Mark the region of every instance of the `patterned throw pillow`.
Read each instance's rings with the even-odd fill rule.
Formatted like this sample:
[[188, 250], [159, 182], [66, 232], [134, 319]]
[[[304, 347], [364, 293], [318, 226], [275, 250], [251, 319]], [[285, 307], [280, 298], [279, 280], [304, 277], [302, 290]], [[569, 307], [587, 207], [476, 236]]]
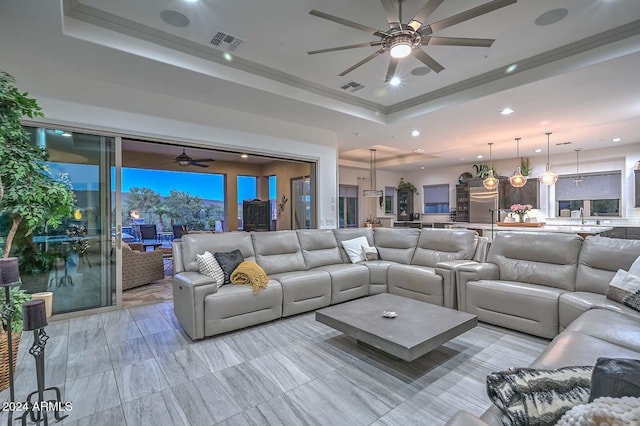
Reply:
[[490, 374], [487, 378], [487, 392], [490, 399], [502, 412], [502, 421], [504, 425], [545, 425], [554, 424], [570, 409], [577, 405], [588, 402], [590, 391], [590, 385], [593, 366], [579, 366], [577, 367], [566, 367], [555, 370], [540, 370], [529, 368], [519, 368]]
[[197, 253], [197, 261], [200, 273], [211, 277], [215, 280], [217, 287], [220, 288], [224, 283], [224, 273], [222, 269], [213, 254], [205, 250], [205, 253], [201, 255]]
[[376, 247], [362, 246], [363, 254], [365, 258], [365, 260], [370, 261], [379, 259], [379, 255], [378, 251]]
[[623, 304], [635, 310], [640, 311], [640, 277], [634, 275], [630, 273], [620, 269], [616, 274], [610, 283], [606, 296], [609, 299]]

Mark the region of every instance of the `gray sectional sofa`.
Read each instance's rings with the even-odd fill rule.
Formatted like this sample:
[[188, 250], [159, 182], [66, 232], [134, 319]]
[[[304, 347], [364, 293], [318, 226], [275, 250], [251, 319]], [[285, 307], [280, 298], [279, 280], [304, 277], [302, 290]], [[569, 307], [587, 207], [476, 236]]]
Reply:
[[[187, 234], [173, 244], [175, 277], [173, 281], [174, 309], [181, 326], [192, 339], [198, 339], [323, 307], [372, 294], [388, 292], [451, 308], [456, 308], [456, 267], [484, 260], [486, 253], [486, 239], [479, 238], [476, 232], [467, 230], [364, 228], [349, 229], [280, 231], [274, 232], [238, 232], [211, 234]], [[270, 278], [267, 288], [254, 295], [250, 286], [226, 285], [218, 288], [213, 279], [199, 273], [196, 255], [206, 252], [226, 252], [240, 249], [243, 257], [259, 264]], [[352, 263], [342, 245], [342, 241], [364, 236], [370, 245], [378, 249], [380, 259]]]

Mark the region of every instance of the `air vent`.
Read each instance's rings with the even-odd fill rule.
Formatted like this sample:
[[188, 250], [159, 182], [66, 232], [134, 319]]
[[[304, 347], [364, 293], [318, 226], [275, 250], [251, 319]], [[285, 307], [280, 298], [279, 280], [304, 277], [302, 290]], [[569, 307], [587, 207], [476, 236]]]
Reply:
[[567, 142], [556, 143], [556, 146], [569, 145], [573, 143], [569, 141]]
[[354, 81], [352, 81], [344, 85], [340, 86], [341, 89], [351, 91], [349, 92], [354, 92], [359, 90], [365, 87], [365, 86], [361, 84]]
[[234, 51], [245, 41], [237, 37], [221, 31], [217, 31], [210, 43], [214, 46], [220, 49], [230, 52]]

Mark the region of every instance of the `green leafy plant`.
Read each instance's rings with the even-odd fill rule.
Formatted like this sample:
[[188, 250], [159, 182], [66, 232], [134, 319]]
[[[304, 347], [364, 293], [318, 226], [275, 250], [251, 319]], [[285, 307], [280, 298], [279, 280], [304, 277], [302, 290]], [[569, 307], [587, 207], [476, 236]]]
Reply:
[[[11, 287], [10, 290], [10, 305], [15, 309], [15, 313], [12, 322], [12, 333], [21, 333], [23, 330], [23, 317], [22, 304], [27, 301], [31, 300], [31, 295], [24, 290], [19, 287]], [[6, 324], [3, 324], [3, 330], [7, 331], [6, 328]]]
[[398, 191], [411, 191], [415, 194], [419, 193], [418, 192], [417, 188], [410, 182], [409, 181], [405, 181], [404, 178], [401, 178], [397, 188]]
[[494, 167], [490, 168], [488, 165], [484, 164], [478, 165], [477, 164], [472, 167], [476, 170], [476, 174], [475, 177], [478, 178], [483, 179], [487, 177], [489, 173], [489, 170], [493, 170], [494, 177], [499, 175]]
[[527, 157], [521, 157], [521, 162], [520, 166], [521, 170], [521, 174], [524, 176], [529, 176], [530, 172], [531, 172], [529, 158]]
[[14, 77], [0, 70], [0, 207], [2, 212], [8, 214], [11, 224], [5, 243], [4, 258], [8, 257], [19, 226], [22, 224], [27, 225], [25, 235], [30, 235], [34, 230], [48, 226], [57, 227], [62, 223], [62, 219], [72, 214], [75, 203], [75, 197], [68, 180], [53, 177], [47, 165], [48, 151], [30, 144], [28, 134], [21, 124], [22, 117], [35, 118], [43, 115], [36, 101], [17, 89]]

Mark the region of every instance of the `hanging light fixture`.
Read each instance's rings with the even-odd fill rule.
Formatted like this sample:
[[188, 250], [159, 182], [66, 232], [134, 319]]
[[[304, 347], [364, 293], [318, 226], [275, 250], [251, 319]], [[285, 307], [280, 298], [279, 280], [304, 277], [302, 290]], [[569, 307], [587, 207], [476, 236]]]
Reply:
[[363, 190], [363, 197], [383, 197], [384, 195], [383, 190], [376, 189], [376, 149], [370, 149], [370, 190]]
[[579, 173], [579, 155], [580, 149], [575, 149], [576, 155], [576, 175], [574, 179], [574, 182], [576, 186], [580, 184], [582, 182], [582, 178], [580, 174]]
[[483, 181], [483, 186], [488, 190], [494, 190], [498, 187], [499, 181], [494, 177], [492, 163], [492, 147], [493, 143], [488, 143], [490, 150], [490, 165], [488, 175]]
[[519, 162], [516, 170], [513, 176], [512, 175], [509, 179], [510, 184], [514, 187], [523, 187], [527, 181], [527, 177], [522, 175], [521, 171], [521, 167], [520, 165], [521, 159], [519, 155], [519, 143], [522, 138], [515, 138], [517, 145], [517, 161]]
[[558, 178], [558, 175], [552, 171], [550, 167], [549, 152], [550, 148], [549, 137], [552, 133], [547, 131], [547, 146], [548, 144], [547, 153], [547, 158], [546, 169], [544, 173], [539, 177], [540, 182], [545, 185], [548, 186], [555, 184]]

